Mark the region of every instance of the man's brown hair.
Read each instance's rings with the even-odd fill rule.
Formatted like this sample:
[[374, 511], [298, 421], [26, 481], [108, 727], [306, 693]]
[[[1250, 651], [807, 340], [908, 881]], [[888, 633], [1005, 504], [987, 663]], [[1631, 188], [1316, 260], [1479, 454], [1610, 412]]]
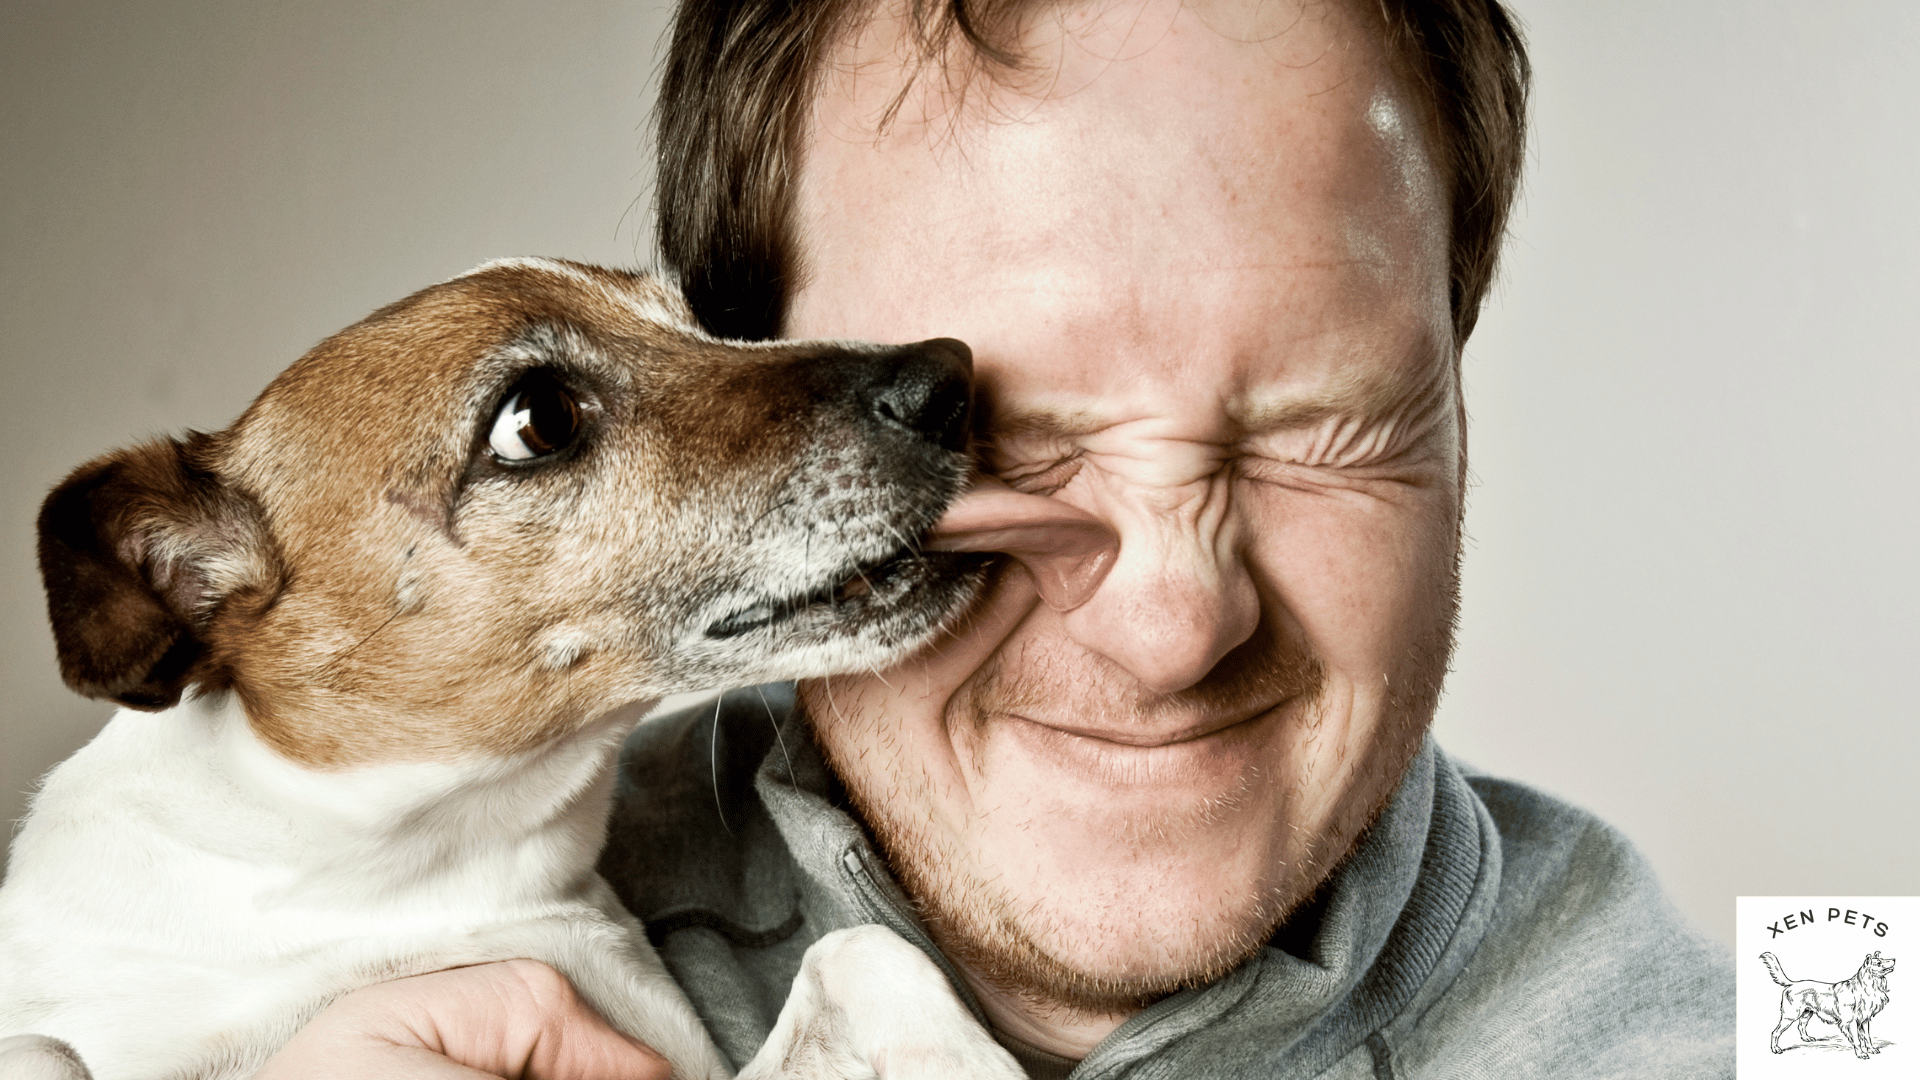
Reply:
[[[791, 207], [819, 72], [851, 20], [864, 14], [879, 0], [681, 0], [672, 35], [658, 109], [658, 227], [662, 257], [680, 277], [695, 314], [711, 332], [728, 338], [765, 339], [779, 334], [789, 290], [798, 282]], [[1491, 282], [1521, 171], [1530, 66], [1518, 28], [1496, 0], [1379, 0], [1389, 51], [1432, 109], [1436, 160], [1450, 197], [1450, 302], [1457, 343], [1469, 336]], [[941, 57], [957, 38], [987, 67], [1017, 68], [1022, 59], [1000, 44], [1001, 34], [1034, 0], [908, 0], [922, 57]]]

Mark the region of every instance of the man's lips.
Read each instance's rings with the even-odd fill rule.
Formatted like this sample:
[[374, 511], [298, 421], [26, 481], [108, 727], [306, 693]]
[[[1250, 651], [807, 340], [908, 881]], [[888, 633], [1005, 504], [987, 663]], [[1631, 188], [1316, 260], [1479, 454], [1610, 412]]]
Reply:
[[977, 734], [980, 768], [1015, 778], [1039, 799], [1134, 796], [1156, 800], [1181, 792], [1208, 799], [1256, 780], [1281, 734], [1288, 709], [1269, 709], [1254, 716], [1220, 717], [1214, 715], [1141, 717], [1138, 724], [1096, 721], [1095, 727], [1082, 718], [1057, 724], [1035, 718], [1034, 712], [1018, 709], [989, 715]]
[[1230, 715], [1174, 724], [1146, 724], [1122, 727], [1090, 727], [1074, 724], [1049, 722], [1025, 715], [1014, 714], [1016, 719], [1069, 736], [1122, 746], [1145, 749], [1173, 746], [1202, 739], [1257, 722], [1285, 703], [1281, 702]]
[[998, 480], [982, 477], [935, 525], [926, 544], [927, 550], [1001, 552], [1018, 559], [1031, 572], [1044, 602], [1057, 611], [1071, 610], [1092, 597], [1118, 554], [1118, 538], [1111, 528], [1093, 516], [1056, 499], [1019, 493]]

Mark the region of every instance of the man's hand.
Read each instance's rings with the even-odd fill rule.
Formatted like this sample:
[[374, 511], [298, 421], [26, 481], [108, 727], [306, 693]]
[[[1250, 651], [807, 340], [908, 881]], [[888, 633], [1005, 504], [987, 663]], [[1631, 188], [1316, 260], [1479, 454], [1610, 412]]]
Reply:
[[532, 960], [513, 960], [433, 973], [372, 986], [344, 996], [316, 1015], [257, 1075], [255, 1080], [361, 1080], [373, 1076], [414, 1080], [467, 1080], [486, 1075], [531, 1080], [669, 1080], [671, 1066], [652, 1050], [614, 1030], [580, 998], [566, 978], [550, 966]]

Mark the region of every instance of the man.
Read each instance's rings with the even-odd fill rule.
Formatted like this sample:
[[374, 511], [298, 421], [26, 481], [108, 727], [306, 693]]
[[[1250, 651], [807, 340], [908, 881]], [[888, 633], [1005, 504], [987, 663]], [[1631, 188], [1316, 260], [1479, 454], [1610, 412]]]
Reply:
[[663, 103], [663, 242], [704, 321], [723, 335], [967, 340], [977, 358], [986, 467], [1017, 488], [1068, 502], [1114, 527], [1120, 553], [1098, 589], [1078, 605], [1044, 603], [1029, 576], [1007, 567], [961, 631], [894, 670], [746, 696], [642, 731], [603, 868], [650, 928], [724, 1049], [743, 1061], [766, 1033], [806, 944], [837, 925], [881, 921], [927, 948], [1034, 1076], [1731, 1074], [1731, 963], [1679, 923], [1631, 847], [1596, 821], [1519, 786], [1464, 776], [1426, 737], [1450, 651], [1465, 462], [1458, 361], [1488, 281], [1517, 174], [1526, 61], [1504, 14], [1487, 4], [1110, 1], [1089, 5], [689, 4], [680, 15]]

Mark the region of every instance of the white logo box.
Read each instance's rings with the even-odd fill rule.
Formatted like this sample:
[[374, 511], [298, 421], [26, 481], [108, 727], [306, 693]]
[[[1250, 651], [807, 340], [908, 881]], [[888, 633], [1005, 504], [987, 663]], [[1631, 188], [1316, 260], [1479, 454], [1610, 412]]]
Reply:
[[[1741, 896], [1736, 902], [1737, 1067], [1741, 1078], [1920, 1077], [1920, 948], [1920, 897], [1806, 895], [1802, 896]], [[1859, 1038], [1849, 1041], [1841, 1029], [1818, 1011], [1806, 1022], [1809, 1038], [1803, 1041], [1799, 1029], [1800, 1003], [1811, 1001], [1851, 1017], [1872, 1009], [1884, 984], [1885, 999], [1866, 1026], [1872, 1049], [1866, 1061], [1855, 1056]], [[1783, 997], [1790, 993], [1772, 978], [1761, 954], [1771, 953], [1794, 986], [1790, 1023], [1779, 1035], [1780, 1054], [1771, 1051], [1771, 1036], [1781, 1021]], [[1895, 964], [1892, 971], [1877, 977], [1866, 961], [1874, 954]]]

